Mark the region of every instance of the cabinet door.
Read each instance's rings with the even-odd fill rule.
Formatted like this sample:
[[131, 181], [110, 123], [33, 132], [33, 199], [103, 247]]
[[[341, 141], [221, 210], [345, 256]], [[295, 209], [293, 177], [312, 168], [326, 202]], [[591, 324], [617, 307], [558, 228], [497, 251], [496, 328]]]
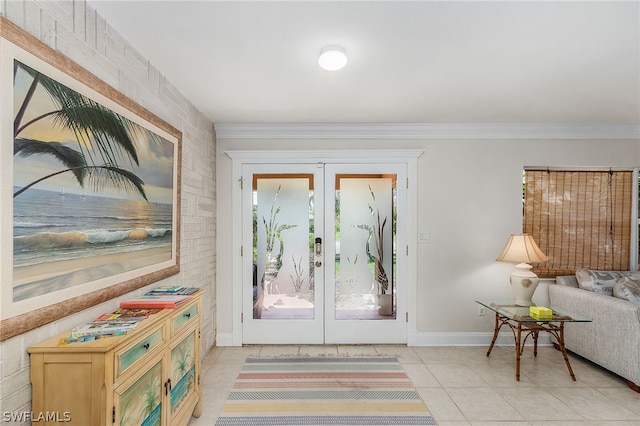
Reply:
[[175, 340], [175, 344], [170, 347], [170, 359], [169, 363], [170, 369], [170, 412], [172, 418], [183, 406], [188, 406], [191, 411], [193, 409], [193, 405], [198, 398], [199, 392], [197, 391], [199, 387], [199, 341], [197, 328], [192, 328], [192, 330], [186, 333], [183, 338], [179, 338]]
[[162, 417], [163, 415], [162, 403], [163, 399], [163, 377], [162, 358], [159, 358], [147, 364], [151, 367], [147, 370], [140, 370], [144, 373], [134, 377], [130, 380], [126, 381], [115, 390], [114, 402], [115, 410], [114, 414], [115, 420], [114, 424], [124, 426], [136, 425], [151, 426], [156, 426], [164, 424]]

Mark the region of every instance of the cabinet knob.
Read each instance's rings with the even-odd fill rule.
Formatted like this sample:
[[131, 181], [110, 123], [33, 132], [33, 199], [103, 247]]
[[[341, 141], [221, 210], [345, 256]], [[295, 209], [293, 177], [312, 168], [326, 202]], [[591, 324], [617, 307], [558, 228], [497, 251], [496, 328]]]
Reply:
[[185, 317], [190, 318], [191, 314], [192, 313], [188, 313], [184, 314]]
[[148, 350], [150, 348], [150, 344], [149, 343], [145, 343], [143, 346], [145, 350]]

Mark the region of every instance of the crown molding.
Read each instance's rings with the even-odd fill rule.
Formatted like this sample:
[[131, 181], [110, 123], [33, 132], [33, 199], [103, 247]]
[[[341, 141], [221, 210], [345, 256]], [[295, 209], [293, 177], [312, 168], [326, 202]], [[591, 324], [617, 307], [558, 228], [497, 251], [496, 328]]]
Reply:
[[234, 160], [243, 161], [254, 163], [293, 163], [297, 164], [304, 163], [322, 163], [326, 162], [339, 163], [353, 163], [355, 159], [359, 159], [366, 160], [367, 163], [384, 163], [396, 161], [405, 162], [411, 161], [419, 157], [424, 153], [424, 149], [404, 149], [382, 150], [373, 150], [370, 149], [366, 150], [258, 150], [229, 150], [224, 153]]
[[486, 124], [480, 123], [424, 124], [417, 123], [413, 124], [223, 124], [214, 124], [217, 137], [221, 139], [622, 139], [640, 140], [640, 124]]

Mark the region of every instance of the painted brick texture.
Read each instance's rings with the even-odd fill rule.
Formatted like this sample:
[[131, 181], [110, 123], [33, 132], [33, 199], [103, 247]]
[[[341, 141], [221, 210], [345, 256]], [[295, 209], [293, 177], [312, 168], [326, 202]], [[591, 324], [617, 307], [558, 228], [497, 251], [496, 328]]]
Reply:
[[[128, 97], [182, 132], [182, 194], [181, 273], [163, 281], [162, 285], [185, 285], [205, 288], [201, 343], [204, 356], [215, 346], [215, 271], [215, 218], [216, 188], [215, 184], [216, 140], [213, 123], [200, 112], [139, 52], [125, 40], [89, 5], [82, 0], [49, 1], [21, 0], [0, 0], [0, 13], [13, 22], [51, 47], [59, 51]], [[26, 348], [52, 335], [87, 321], [116, 307], [121, 299], [129, 298], [135, 294], [129, 294], [0, 343], [0, 413], [31, 411], [31, 389], [29, 375], [29, 358]], [[137, 296], [158, 283], [136, 291]]]

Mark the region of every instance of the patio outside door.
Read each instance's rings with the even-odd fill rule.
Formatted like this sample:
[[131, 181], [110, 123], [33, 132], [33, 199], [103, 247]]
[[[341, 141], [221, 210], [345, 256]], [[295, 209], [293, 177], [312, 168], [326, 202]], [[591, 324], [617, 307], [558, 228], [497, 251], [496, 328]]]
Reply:
[[242, 173], [243, 193], [243, 343], [296, 344], [348, 343], [405, 343], [406, 281], [406, 164], [244, 164]]

